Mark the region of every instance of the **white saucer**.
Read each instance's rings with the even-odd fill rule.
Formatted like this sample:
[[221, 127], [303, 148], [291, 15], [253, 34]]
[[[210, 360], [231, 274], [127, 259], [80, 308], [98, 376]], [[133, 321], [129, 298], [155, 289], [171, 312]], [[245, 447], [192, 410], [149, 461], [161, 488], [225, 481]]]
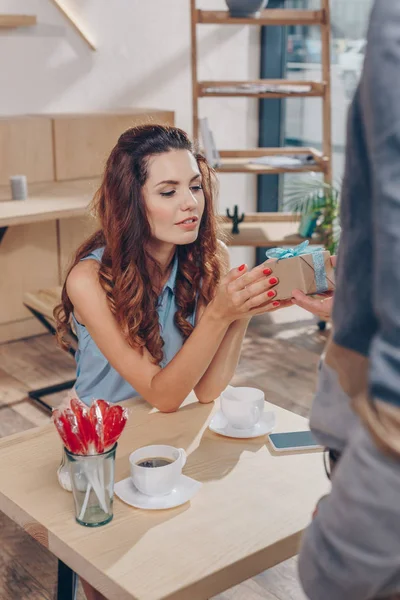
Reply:
[[189, 501], [198, 491], [202, 487], [202, 483], [182, 474], [179, 483], [175, 489], [170, 494], [163, 496], [148, 496], [140, 492], [134, 485], [130, 477], [116, 483], [114, 487], [115, 494], [124, 502], [134, 507], [146, 510], [156, 510], [173, 508], [181, 505]]
[[276, 422], [275, 412], [269, 411], [264, 412], [260, 421], [256, 425], [249, 429], [238, 429], [231, 426], [220, 409], [213, 417], [209, 425], [210, 430], [218, 434], [226, 437], [242, 439], [250, 438], [254, 438], [266, 435], [274, 429]]

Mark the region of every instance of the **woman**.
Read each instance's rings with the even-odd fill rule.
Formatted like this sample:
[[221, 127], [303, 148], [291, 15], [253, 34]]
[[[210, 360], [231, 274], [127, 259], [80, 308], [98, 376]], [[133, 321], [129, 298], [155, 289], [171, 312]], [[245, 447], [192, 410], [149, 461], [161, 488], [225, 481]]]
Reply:
[[[76, 394], [88, 405], [95, 396], [118, 403], [138, 394], [162, 412], [175, 412], [193, 389], [200, 403], [212, 402], [229, 383], [235, 371], [248, 322], [252, 316], [276, 309], [279, 305], [274, 287], [278, 282], [267, 265], [261, 265], [248, 272], [246, 264], [229, 271], [227, 249], [218, 239], [217, 220], [214, 210], [215, 177], [204, 157], [195, 152], [186, 134], [181, 129], [148, 124], [129, 130], [121, 135], [107, 162], [102, 183], [95, 199], [95, 208], [101, 228], [78, 249], [64, 284], [61, 305], [55, 309], [59, 342], [66, 348], [64, 338], [71, 320], [78, 337]], [[87, 598], [102, 598], [89, 586], [83, 582]]]
[[248, 272], [245, 264], [229, 271], [227, 250], [217, 239], [217, 221], [214, 211], [214, 174], [203, 157], [195, 152], [186, 134], [178, 128], [148, 125], [128, 130], [120, 137], [107, 162], [102, 183], [95, 199], [95, 208], [102, 227], [77, 250], [62, 291], [62, 303], [55, 311], [59, 341], [66, 347], [63, 339], [71, 319], [78, 337], [76, 394], [88, 405], [95, 396], [117, 403], [139, 394], [162, 412], [175, 412], [193, 389], [201, 403], [212, 402], [227, 385], [235, 372], [244, 335], [251, 316], [278, 308], [274, 287], [278, 282], [267, 265], [261, 265]]

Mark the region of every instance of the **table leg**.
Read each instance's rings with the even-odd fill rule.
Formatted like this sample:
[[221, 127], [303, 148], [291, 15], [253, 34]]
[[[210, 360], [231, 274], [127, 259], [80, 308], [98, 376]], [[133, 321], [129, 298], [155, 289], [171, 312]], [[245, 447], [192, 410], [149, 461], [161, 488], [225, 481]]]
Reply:
[[[75, 379], [68, 381], [56, 385], [48, 386], [39, 389], [29, 390], [28, 394], [30, 398], [39, 404], [43, 408], [51, 413], [53, 407], [42, 399], [42, 397], [62, 391], [71, 389], [75, 383]], [[56, 332], [53, 322], [52, 324], [47, 317], [46, 317], [38, 311], [26, 304], [25, 305], [26, 307], [53, 336]], [[68, 351], [74, 357], [76, 351], [74, 347], [70, 347]], [[71, 332], [73, 338], [77, 341], [77, 337]]]
[[78, 581], [78, 577], [74, 571], [73, 571], [65, 564], [60, 560], [58, 562], [58, 571], [57, 594], [57, 600], [76, 600], [77, 594]]

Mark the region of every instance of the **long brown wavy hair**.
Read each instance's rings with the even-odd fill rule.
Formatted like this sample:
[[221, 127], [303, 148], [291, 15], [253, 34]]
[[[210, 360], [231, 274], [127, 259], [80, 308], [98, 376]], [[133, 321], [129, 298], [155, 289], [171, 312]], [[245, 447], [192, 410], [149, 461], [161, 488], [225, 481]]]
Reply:
[[[161, 276], [161, 270], [155, 259], [147, 254], [146, 250], [151, 234], [143, 192], [143, 188], [148, 176], [148, 162], [150, 157], [173, 150], [187, 150], [193, 153], [201, 173], [205, 205], [196, 241], [190, 244], [177, 246], [179, 265], [175, 291], [178, 308], [174, 321], [186, 340], [194, 328], [187, 319], [195, 310], [197, 295], [198, 301], [208, 304], [213, 297], [220, 279], [223, 261], [214, 204], [216, 185], [216, 175], [203, 156], [195, 150], [186, 133], [179, 128], [157, 125], [143, 125], [128, 130], [122, 134], [107, 161], [101, 185], [93, 200], [93, 210], [99, 221], [101, 228], [82, 244], [77, 251], [69, 268], [66, 279], [75, 265], [94, 250], [101, 247], [105, 248], [98, 271], [99, 281], [107, 296], [108, 304], [128, 342], [134, 348], [147, 348], [158, 365], [163, 357], [163, 342], [160, 332], [157, 310], [158, 296], [150, 277], [148, 267], [150, 261]], [[66, 351], [69, 347], [67, 337], [73, 307], [64, 282], [60, 304], [54, 310], [58, 342]]]

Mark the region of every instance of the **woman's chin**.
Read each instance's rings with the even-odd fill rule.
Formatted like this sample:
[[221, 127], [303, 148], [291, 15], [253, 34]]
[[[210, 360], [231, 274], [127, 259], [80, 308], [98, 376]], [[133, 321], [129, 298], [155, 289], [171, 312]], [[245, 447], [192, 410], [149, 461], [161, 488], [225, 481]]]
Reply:
[[192, 243], [196, 241], [198, 237], [198, 231], [196, 230], [197, 231], [187, 232], [183, 233], [183, 235], [181, 235], [175, 239], [174, 243], [177, 245], [184, 245]]

